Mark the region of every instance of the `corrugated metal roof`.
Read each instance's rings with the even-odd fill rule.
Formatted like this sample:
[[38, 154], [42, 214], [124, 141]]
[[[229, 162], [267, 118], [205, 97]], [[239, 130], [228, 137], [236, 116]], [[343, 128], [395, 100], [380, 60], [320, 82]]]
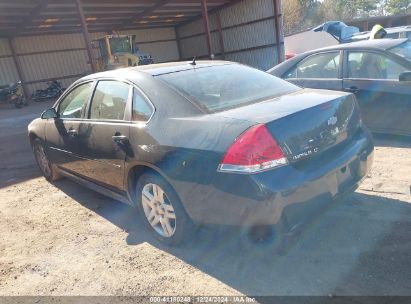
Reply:
[[[92, 32], [130, 29], [139, 28], [172, 27], [197, 17], [201, 15], [201, 1], [196, 0], [81, 0], [82, 5], [89, 31]], [[43, 33], [80, 32], [81, 27], [76, 5], [76, 1], [46, 0], [14, 0], [14, 1], [0, 1], [0, 35], [8, 36], [23, 35], [30, 35]], [[207, 0], [207, 6], [209, 11], [230, 3], [234, 0]]]

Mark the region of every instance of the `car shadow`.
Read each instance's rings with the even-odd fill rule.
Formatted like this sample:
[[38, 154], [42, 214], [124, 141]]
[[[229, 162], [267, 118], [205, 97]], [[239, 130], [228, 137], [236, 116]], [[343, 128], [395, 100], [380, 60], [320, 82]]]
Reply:
[[292, 234], [286, 238], [287, 242], [278, 242], [275, 236], [257, 240], [251, 237], [247, 229], [220, 227], [200, 228], [192, 241], [180, 247], [171, 247], [163, 245], [144, 230], [143, 224], [138, 212], [128, 205], [114, 201], [89, 190], [78, 191], [78, 185], [66, 180], [55, 183], [57, 187], [78, 202], [128, 233], [127, 244], [131, 246], [146, 242], [159, 249], [169, 253], [242, 293], [255, 296], [278, 295], [410, 295], [411, 278], [409, 277], [411, 244], [409, 233], [411, 229], [411, 204], [404, 201], [360, 193], [354, 193], [343, 200], [331, 202], [327, 208], [304, 226], [300, 233]]
[[392, 135], [388, 134], [373, 134], [374, 141], [376, 146], [385, 147], [407, 148], [411, 148], [411, 137], [409, 136]]

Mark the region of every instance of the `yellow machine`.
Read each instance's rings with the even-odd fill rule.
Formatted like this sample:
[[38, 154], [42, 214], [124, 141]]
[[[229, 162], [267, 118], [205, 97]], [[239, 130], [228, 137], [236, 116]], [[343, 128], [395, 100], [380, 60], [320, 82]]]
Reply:
[[111, 70], [126, 67], [139, 65], [139, 56], [133, 54], [133, 40], [131, 35], [106, 35], [106, 36], [95, 41], [94, 41], [97, 45], [99, 52], [99, 57], [97, 60], [97, 70], [100, 71]]
[[380, 39], [384, 38], [387, 34], [387, 32], [381, 25], [377, 24], [375, 25], [374, 25], [370, 33], [370, 35], [369, 40]]

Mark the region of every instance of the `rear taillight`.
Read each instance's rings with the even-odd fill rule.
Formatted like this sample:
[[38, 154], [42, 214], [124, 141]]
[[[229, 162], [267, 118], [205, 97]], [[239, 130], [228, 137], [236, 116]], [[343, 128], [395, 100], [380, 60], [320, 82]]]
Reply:
[[288, 163], [287, 159], [280, 147], [267, 129], [265, 125], [261, 124], [250, 128], [238, 137], [228, 150], [224, 158], [219, 166], [219, 171], [229, 172], [250, 173], [254, 173], [276, 167], [284, 165]]

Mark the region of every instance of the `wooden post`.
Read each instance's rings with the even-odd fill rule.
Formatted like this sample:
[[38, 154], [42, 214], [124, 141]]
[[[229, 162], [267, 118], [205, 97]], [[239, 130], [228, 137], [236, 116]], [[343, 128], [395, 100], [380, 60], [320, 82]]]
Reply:
[[16, 67], [17, 74], [19, 79], [22, 83], [23, 91], [26, 98], [29, 98], [29, 95], [25, 84], [25, 80], [24, 80], [21, 66], [19, 61], [17, 55], [16, 51], [14, 38], [9, 38], [8, 40], [10, 49], [12, 54], [13, 60]]
[[278, 0], [273, 0], [274, 2], [274, 15], [275, 35], [276, 42], [277, 56], [277, 62], [278, 64], [282, 62], [282, 54], [280, 36], [280, 31], [279, 12], [279, 5]]
[[76, 0], [76, 5], [78, 13], [80, 18], [80, 22], [82, 27], [82, 30], [87, 52], [91, 66], [92, 72], [95, 73], [96, 71], [96, 65], [93, 58], [93, 53], [92, 49], [90, 36], [88, 30], [84, 13], [82, 6], [82, 0]]
[[221, 21], [220, 11], [217, 11], [216, 15], [217, 27], [219, 39], [220, 49], [221, 55], [223, 60], [224, 58], [225, 60], [225, 50], [223, 36], [222, 34]]
[[201, 0], [202, 14], [203, 23], [204, 27], [204, 30], [206, 37], [207, 46], [209, 58], [212, 59], [212, 47], [211, 36], [209, 26], [208, 12], [207, 8], [207, 4], [206, 0]]

